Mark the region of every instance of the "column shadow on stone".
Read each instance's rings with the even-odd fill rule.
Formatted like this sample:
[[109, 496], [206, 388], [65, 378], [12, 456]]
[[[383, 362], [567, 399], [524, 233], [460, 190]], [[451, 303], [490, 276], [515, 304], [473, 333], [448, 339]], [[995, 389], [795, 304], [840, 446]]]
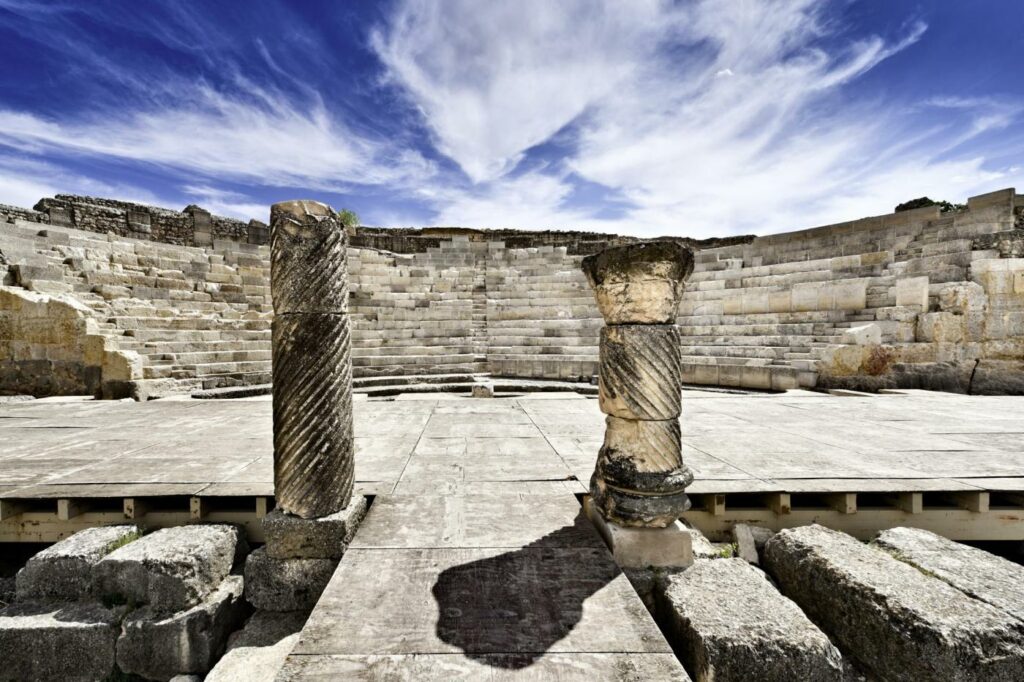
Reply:
[[585, 601], [619, 575], [619, 568], [611, 561], [587, 520], [580, 515], [574, 525], [563, 527], [520, 549], [455, 566], [442, 572], [431, 590], [441, 613], [435, 630], [439, 639], [462, 650], [466, 657], [493, 667], [508, 669], [523, 669], [536, 663], [555, 644], [567, 636], [580, 622]]

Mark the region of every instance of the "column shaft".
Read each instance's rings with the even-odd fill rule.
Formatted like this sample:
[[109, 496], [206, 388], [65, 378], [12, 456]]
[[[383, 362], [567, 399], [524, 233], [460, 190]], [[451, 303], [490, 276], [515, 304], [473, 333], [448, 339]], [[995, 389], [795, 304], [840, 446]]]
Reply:
[[316, 202], [296, 201], [275, 204], [271, 210], [271, 286], [275, 312], [272, 335], [275, 498], [278, 508], [306, 519], [336, 513], [348, 505], [353, 491], [354, 465], [350, 324], [347, 305], [348, 298], [346, 236], [331, 207]]

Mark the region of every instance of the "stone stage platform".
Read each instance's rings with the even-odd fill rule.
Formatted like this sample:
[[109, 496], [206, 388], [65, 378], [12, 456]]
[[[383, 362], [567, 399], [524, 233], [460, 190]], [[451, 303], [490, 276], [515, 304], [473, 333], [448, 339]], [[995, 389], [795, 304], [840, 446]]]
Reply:
[[[696, 475], [686, 520], [714, 539], [724, 539], [732, 524], [739, 521], [780, 528], [817, 522], [866, 538], [880, 529], [899, 525], [923, 527], [958, 540], [1024, 540], [1024, 399], [1017, 397], [974, 397], [916, 391], [867, 396], [792, 391], [782, 394], [743, 394], [685, 390], [682, 420], [683, 456]], [[258, 520], [273, 504], [270, 401], [264, 397], [238, 400], [163, 400], [146, 403], [51, 399], [0, 405], [0, 541], [52, 542], [82, 528], [131, 518], [156, 528], [200, 519], [244, 523], [254, 541], [262, 539]], [[572, 495], [583, 495], [604, 430], [596, 399], [567, 392], [479, 399], [450, 394], [422, 394], [356, 401], [356, 485], [366, 495], [416, 498], [417, 514], [436, 520], [427, 527], [409, 526], [403, 533], [463, 534], [460, 523], [477, 512], [465, 507], [453, 512], [445, 496], [555, 496], [575, 504]], [[450, 512], [455, 520], [448, 527], [439, 520]]]

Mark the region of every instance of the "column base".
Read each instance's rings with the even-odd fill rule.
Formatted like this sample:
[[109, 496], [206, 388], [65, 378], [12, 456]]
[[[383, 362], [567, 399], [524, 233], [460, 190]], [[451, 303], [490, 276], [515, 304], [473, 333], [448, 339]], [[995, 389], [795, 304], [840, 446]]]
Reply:
[[623, 568], [644, 568], [648, 567], [683, 568], [693, 565], [692, 535], [679, 519], [664, 528], [625, 527], [606, 520], [589, 495], [584, 500], [584, 512], [607, 544], [617, 564]]

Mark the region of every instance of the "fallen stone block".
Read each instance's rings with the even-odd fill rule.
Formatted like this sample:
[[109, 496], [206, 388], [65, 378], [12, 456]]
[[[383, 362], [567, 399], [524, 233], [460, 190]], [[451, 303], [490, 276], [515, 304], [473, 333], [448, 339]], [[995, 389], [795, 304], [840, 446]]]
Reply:
[[252, 616], [242, 630], [232, 635], [228, 644], [228, 650], [206, 677], [204, 682], [272, 682], [282, 667], [286, 658], [298, 641], [299, 633], [308, 617], [308, 611], [284, 612], [259, 611]]
[[265, 538], [265, 548], [268, 556], [278, 559], [307, 558], [328, 559], [340, 559], [351, 541], [367, 509], [366, 498], [356, 494], [346, 508], [334, 514], [319, 518], [305, 519], [280, 510], [274, 510], [265, 517], [262, 522]]
[[1024, 566], [1012, 562], [979, 549], [955, 542], [925, 530], [910, 528], [895, 528], [883, 532], [871, 543], [888, 552], [897, 558], [949, 584], [972, 597], [992, 605], [1024, 621]]
[[471, 395], [474, 398], [494, 398], [494, 386], [490, 383], [483, 383], [472, 386]]
[[270, 611], [285, 611], [312, 610], [337, 567], [338, 561], [331, 559], [276, 559], [268, 556], [264, 547], [250, 553], [245, 565], [245, 595], [248, 602], [258, 609]]
[[700, 561], [686, 571], [669, 577], [659, 600], [659, 607], [676, 636], [675, 649], [679, 652], [688, 671], [697, 682], [792, 681], [840, 681], [842, 677], [842, 655], [796, 605], [777, 591], [762, 572], [740, 559], [723, 559], [712, 561]]
[[754, 565], [759, 565], [761, 555], [768, 540], [774, 535], [775, 531], [768, 528], [743, 524], [736, 524], [732, 530], [733, 541], [736, 548], [736, 555]]
[[183, 611], [168, 615], [149, 606], [134, 611], [124, 620], [122, 636], [117, 640], [116, 655], [117, 664], [122, 671], [153, 679], [168, 679], [179, 674], [199, 674], [209, 671], [223, 650], [229, 636], [245, 616], [248, 608], [243, 599], [243, 581], [241, 576], [227, 576], [213, 593], [198, 605]]
[[102, 599], [149, 605], [158, 610], [166, 612], [182, 611], [196, 604], [218, 587], [232, 567], [240, 541], [240, 533], [236, 527], [227, 525], [190, 525], [159, 530], [112, 552], [93, 567], [93, 593]]
[[26, 682], [59, 680], [89, 682], [106, 678], [114, 670], [115, 650], [121, 610], [110, 610], [97, 603], [49, 604], [25, 602], [9, 606], [0, 611], [0, 679]]
[[952, 680], [997, 682], [1024, 679], [1024, 624], [994, 607], [971, 598], [951, 586], [845, 534], [816, 525], [781, 531], [768, 542], [762, 561], [785, 593], [866, 670], [886, 680], [927, 681]]
[[86, 598], [90, 594], [93, 566], [105, 556], [116, 549], [140, 537], [141, 533], [134, 524], [84, 529], [33, 556], [19, 572], [16, 578], [16, 592], [18, 600], [53, 600], [76, 601]]

